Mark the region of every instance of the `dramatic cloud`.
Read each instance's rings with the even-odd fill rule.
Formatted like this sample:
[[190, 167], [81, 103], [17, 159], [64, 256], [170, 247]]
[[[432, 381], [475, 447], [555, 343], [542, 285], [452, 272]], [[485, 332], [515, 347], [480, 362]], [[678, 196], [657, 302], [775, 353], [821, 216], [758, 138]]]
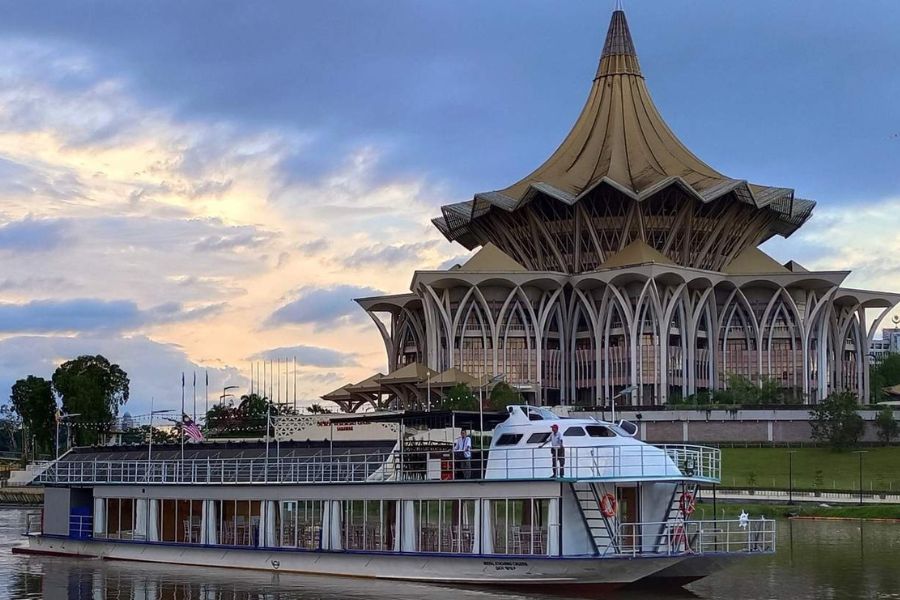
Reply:
[[7, 390], [18, 379], [30, 374], [50, 378], [54, 370], [63, 362], [84, 354], [101, 354], [122, 367], [129, 376], [131, 383], [131, 398], [121, 412], [127, 411], [134, 415], [147, 413], [153, 396], [155, 408], [180, 410], [181, 373], [198, 372], [198, 392], [199, 410], [205, 408], [205, 378], [202, 374], [209, 371], [210, 404], [217, 400], [224, 385], [246, 386], [248, 381], [236, 368], [204, 366], [193, 361], [176, 345], [156, 342], [144, 336], [112, 336], [86, 335], [69, 337], [39, 336], [17, 336], [0, 340], [0, 386]]
[[124, 300], [112, 301], [84, 298], [68, 300], [38, 300], [22, 304], [0, 303], [0, 333], [23, 333], [78, 332], [132, 330], [139, 326], [165, 323], [182, 322], [211, 315], [221, 310], [222, 305], [216, 305], [186, 309], [178, 303], [169, 303], [142, 311], [134, 302]]
[[436, 247], [440, 243], [434, 240], [424, 242], [394, 245], [379, 244], [359, 249], [342, 261], [345, 266], [357, 268], [363, 266], [376, 265], [388, 267], [399, 266], [420, 262], [423, 253]]
[[329, 348], [301, 345], [275, 348], [258, 353], [249, 358], [253, 360], [287, 360], [292, 366], [295, 358], [298, 365], [325, 368], [354, 366], [358, 365], [355, 354], [342, 352]]
[[13, 253], [26, 252], [44, 252], [53, 250], [68, 242], [68, 231], [65, 223], [59, 220], [51, 219], [40, 220], [28, 217], [22, 220], [10, 222], [0, 226], [0, 250], [9, 251]]
[[298, 291], [296, 299], [278, 308], [266, 321], [269, 326], [292, 324], [312, 324], [319, 330], [362, 320], [366, 315], [359, 306], [352, 302], [354, 298], [374, 296], [383, 293], [375, 288], [347, 285], [340, 285], [328, 288], [303, 287]]

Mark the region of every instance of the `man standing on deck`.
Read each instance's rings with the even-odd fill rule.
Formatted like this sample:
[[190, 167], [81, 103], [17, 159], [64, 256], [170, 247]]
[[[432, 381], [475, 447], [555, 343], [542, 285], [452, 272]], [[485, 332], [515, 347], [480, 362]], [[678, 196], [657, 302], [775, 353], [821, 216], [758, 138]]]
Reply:
[[455, 470], [454, 479], [469, 479], [471, 462], [472, 450], [471, 440], [466, 429], [461, 429], [460, 435], [456, 440], [453, 447]]
[[565, 455], [562, 435], [559, 431], [558, 424], [551, 424], [551, 433], [549, 438], [539, 446], [543, 447], [549, 442], [551, 446], [553, 477], [556, 478], [564, 477]]

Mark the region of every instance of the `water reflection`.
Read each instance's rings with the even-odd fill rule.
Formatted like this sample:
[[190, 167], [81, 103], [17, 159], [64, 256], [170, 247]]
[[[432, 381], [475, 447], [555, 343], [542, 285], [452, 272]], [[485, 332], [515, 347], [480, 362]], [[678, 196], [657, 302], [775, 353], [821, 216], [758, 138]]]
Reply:
[[[310, 600], [329, 599], [452, 600], [537, 599], [554, 597], [549, 595], [477, 589], [463, 589], [422, 584], [215, 569], [78, 559], [27, 557], [10, 554], [10, 547], [21, 542], [25, 511], [0, 508], [0, 599], [48, 598], [74, 600], [126, 599], [131, 600], [214, 600]], [[900, 546], [900, 525], [883, 523], [798, 521], [780, 521], [777, 556], [760, 556], [741, 561], [735, 566], [690, 586], [690, 590], [621, 590], [612, 596], [626, 600], [653, 600], [661, 598], [699, 598], [717, 600], [852, 598], [900, 598], [900, 571], [895, 566]]]

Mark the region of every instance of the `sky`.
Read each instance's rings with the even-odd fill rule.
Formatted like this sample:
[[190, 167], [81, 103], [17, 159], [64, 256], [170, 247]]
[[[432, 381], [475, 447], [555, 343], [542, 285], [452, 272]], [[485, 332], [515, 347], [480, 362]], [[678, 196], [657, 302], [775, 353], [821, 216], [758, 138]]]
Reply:
[[[441, 206], [514, 183], [544, 160], [565, 136], [587, 97], [614, 3], [606, 0], [378, 1], [90, 1], [70, 3], [36, 1], [0, 3], [0, 351], [0, 389], [29, 374], [48, 377], [61, 362], [81, 354], [102, 354], [128, 371], [132, 382], [128, 412], [141, 415], [149, 406], [178, 408], [182, 372], [197, 373], [202, 387], [208, 371], [212, 401], [227, 384], [246, 392], [253, 361], [296, 356], [297, 398], [306, 405], [327, 391], [386, 369], [378, 330], [351, 298], [408, 291], [413, 271], [461, 262], [468, 252], [448, 242], [429, 224]], [[790, 188], [819, 203], [810, 222], [788, 240], [771, 240], [763, 248], [779, 260], [796, 259], [809, 269], [853, 269], [847, 285], [900, 292], [900, 4], [893, 0], [790, 2], [779, 1], [633, 0], [624, 3], [642, 68], [658, 108], [681, 140], [706, 162], [731, 177]]]

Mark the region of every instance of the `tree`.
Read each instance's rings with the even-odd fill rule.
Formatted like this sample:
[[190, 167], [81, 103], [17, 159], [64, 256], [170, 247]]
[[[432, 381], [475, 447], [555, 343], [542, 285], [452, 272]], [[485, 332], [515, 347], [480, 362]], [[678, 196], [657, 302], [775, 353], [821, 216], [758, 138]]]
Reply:
[[0, 451], [17, 452], [21, 451], [21, 420], [17, 414], [13, 411], [11, 405], [0, 406]]
[[[150, 428], [149, 424], [140, 426], [123, 429], [122, 438], [123, 443], [128, 444], [146, 444]], [[181, 441], [179, 435], [175, 428], [167, 430], [158, 428], [154, 426], [152, 429], [152, 440], [154, 444], [173, 443]]]
[[501, 381], [492, 388], [489, 398], [489, 407], [493, 410], [504, 410], [507, 406], [515, 404], [523, 404], [522, 397], [518, 390], [507, 383]]
[[864, 432], [864, 421], [857, 411], [857, 398], [852, 392], [843, 391], [833, 393], [810, 411], [812, 436], [817, 441], [829, 443], [834, 449], [841, 450], [854, 446]]
[[[119, 407], [124, 405], [129, 397], [129, 377], [118, 365], [110, 363], [105, 357], [85, 355], [64, 363], [57, 368], [52, 377], [53, 388], [62, 399], [62, 406], [65, 412], [80, 414], [75, 419], [75, 431], [76, 443], [81, 445], [99, 442], [99, 434], [108, 430], [118, 412]], [[90, 425], [78, 426], [83, 423]]]
[[879, 363], [871, 365], [870, 370], [870, 386], [872, 397], [872, 402], [880, 402], [884, 397], [884, 388], [900, 384], [900, 354], [888, 354]]
[[12, 409], [21, 419], [23, 426], [27, 429], [29, 437], [33, 437], [35, 444], [34, 452], [40, 451], [52, 453], [54, 441], [55, 419], [57, 408], [50, 382], [42, 378], [30, 375], [26, 378], [17, 380], [12, 386], [10, 398]]
[[442, 408], [447, 410], [468, 411], [478, 410], [478, 399], [467, 384], [463, 383], [458, 383], [449, 389], [441, 404]]
[[878, 437], [885, 444], [889, 444], [900, 432], [900, 425], [894, 418], [892, 409], [889, 405], [879, 411], [876, 417], [875, 421]]
[[306, 409], [308, 413], [313, 414], [332, 414], [333, 412], [331, 409], [323, 407], [323, 406], [317, 403], [314, 403]]

